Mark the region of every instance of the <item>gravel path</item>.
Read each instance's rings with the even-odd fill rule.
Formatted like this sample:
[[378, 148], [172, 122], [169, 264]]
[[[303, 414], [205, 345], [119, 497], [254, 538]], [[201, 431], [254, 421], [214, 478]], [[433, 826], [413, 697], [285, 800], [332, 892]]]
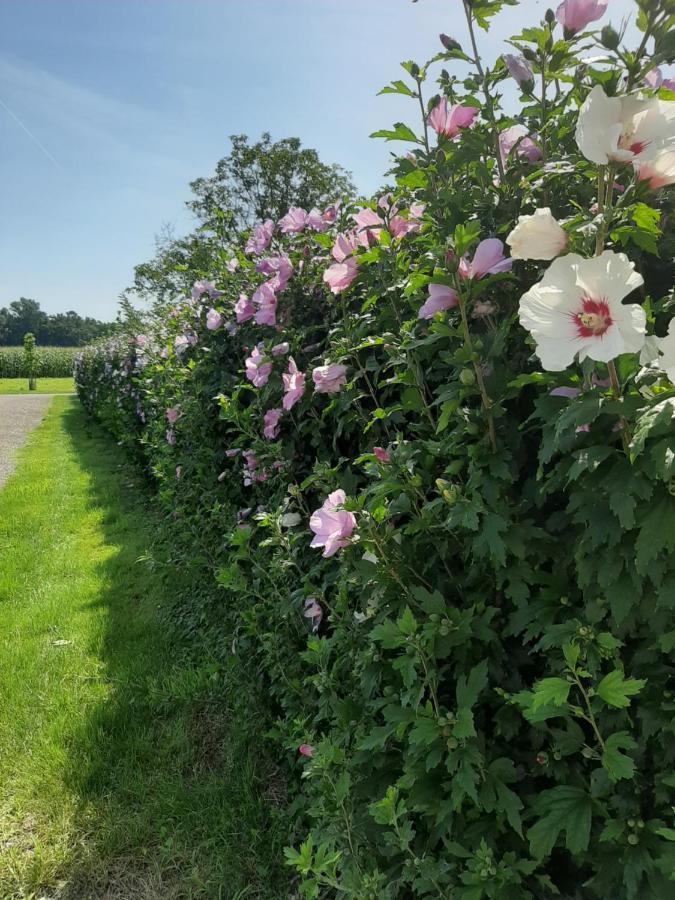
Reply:
[[54, 395], [46, 394], [34, 395], [0, 395], [0, 488], [11, 474], [15, 465], [15, 453], [26, 441], [30, 432], [40, 423]]

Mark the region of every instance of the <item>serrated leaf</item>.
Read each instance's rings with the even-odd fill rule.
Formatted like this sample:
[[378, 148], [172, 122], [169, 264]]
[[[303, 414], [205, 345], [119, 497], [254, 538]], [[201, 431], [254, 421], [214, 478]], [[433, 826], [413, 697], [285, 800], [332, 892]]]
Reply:
[[596, 687], [596, 694], [609, 705], [618, 708], [627, 708], [630, 704], [629, 697], [633, 696], [640, 692], [646, 683], [646, 681], [641, 679], [625, 678], [623, 674], [620, 670], [616, 670], [607, 674]]
[[634, 776], [635, 767], [633, 759], [620, 751], [624, 749], [633, 749], [638, 745], [627, 732], [617, 732], [606, 738], [601, 760], [602, 764], [610, 779], [615, 782], [624, 779], [630, 779]]
[[563, 705], [567, 702], [568, 697], [571, 686], [571, 683], [564, 679], [555, 677], [549, 677], [541, 680], [533, 687], [532, 710], [536, 711], [543, 706], [548, 705], [559, 707]]
[[388, 141], [403, 141], [407, 142], [420, 143], [420, 141], [413, 131], [408, 126], [403, 123], [395, 123], [393, 130], [384, 129], [376, 131], [369, 136], [372, 138], [382, 138]]
[[561, 833], [565, 832], [565, 846], [573, 854], [582, 852], [588, 849], [591, 823], [591, 798], [582, 788], [561, 785], [541, 793], [534, 801], [534, 811], [542, 817], [528, 831], [531, 853], [537, 859], [542, 859], [550, 854]]

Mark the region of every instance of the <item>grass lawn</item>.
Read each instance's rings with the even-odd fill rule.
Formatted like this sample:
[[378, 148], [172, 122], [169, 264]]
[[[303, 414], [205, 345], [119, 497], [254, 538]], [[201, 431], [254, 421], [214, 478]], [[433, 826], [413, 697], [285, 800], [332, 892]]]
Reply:
[[74, 381], [73, 378], [37, 378], [37, 390], [32, 392], [28, 390], [28, 380], [25, 378], [0, 378], [0, 394], [59, 393], [71, 393], [75, 391]]
[[1, 900], [25, 900], [46, 897], [62, 900], [231, 900], [287, 897], [289, 892], [280, 858], [286, 836], [283, 819], [270, 798], [280, 795], [273, 769], [237, 730], [236, 697], [228, 698], [227, 679], [209, 653], [181, 645], [162, 619], [162, 605], [173, 580], [166, 564], [151, 562], [154, 530], [144, 487], [123, 463], [117, 445], [86, 420], [74, 398], [55, 397], [44, 420], [20, 453], [18, 469], [0, 492], [0, 877]]

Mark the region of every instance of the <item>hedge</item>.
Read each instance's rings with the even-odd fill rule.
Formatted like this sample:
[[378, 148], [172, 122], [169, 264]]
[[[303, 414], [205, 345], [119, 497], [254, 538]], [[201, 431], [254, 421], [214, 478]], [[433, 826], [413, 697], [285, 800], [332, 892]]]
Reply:
[[[76, 355], [82, 348], [58, 347], [38, 347], [36, 348], [37, 362], [37, 377], [48, 378], [70, 377], [73, 373]], [[0, 378], [18, 378], [25, 377], [23, 347], [0, 347]]]
[[[401, 124], [375, 134], [410, 147], [393, 161], [391, 190], [360, 208], [293, 209], [279, 222], [262, 222], [213, 262], [189, 295], [147, 313], [143, 327], [80, 355], [75, 379], [82, 402], [152, 473], [173, 534], [173, 565], [199, 574], [205, 586], [176, 610], [187, 629], [215, 633], [256, 709], [270, 722], [265, 737], [285, 763], [298, 836], [287, 852], [303, 897], [398, 898], [668, 898], [673, 891], [673, 708], [675, 573], [675, 328], [672, 315], [674, 93], [654, 75], [654, 65], [673, 56], [669, 5], [640, 0], [638, 22], [646, 39], [631, 53], [605, 28], [592, 65], [578, 58], [598, 37], [582, 29], [604, 12], [601, 4], [581, 4], [591, 17], [580, 25], [568, 3], [513, 39], [508, 54], [489, 68], [480, 63], [477, 32], [502, 3], [466, 0], [471, 55], [446, 35], [436, 57], [423, 67], [409, 62], [385, 91], [406, 95], [424, 114], [416, 130]], [[498, 87], [510, 77], [518, 79], [521, 107], [516, 116], [502, 112]], [[441, 70], [438, 95], [428, 89], [434, 64], [453, 70], [459, 60], [477, 71], [464, 79]]]

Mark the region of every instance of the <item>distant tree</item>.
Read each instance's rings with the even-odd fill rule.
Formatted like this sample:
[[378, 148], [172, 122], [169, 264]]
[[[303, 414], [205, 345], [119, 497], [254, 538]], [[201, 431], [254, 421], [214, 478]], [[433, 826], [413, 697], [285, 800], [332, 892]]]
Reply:
[[24, 335], [23, 340], [23, 363], [24, 371], [28, 379], [28, 386], [30, 391], [36, 390], [37, 356], [35, 351], [36, 347], [36, 340], [34, 335], [29, 332]]
[[23, 336], [27, 333], [33, 334], [38, 344], [44, 346], [81, 346], [111, 331], [114, 326], [108, 323], [104, 323], [90, 317], [82, 317], [74, 311], [49, 315], [40, 308], [40, 304], [35, 300], [22, 297], [0, 310], [0, 345], [18, 346], [22, 344]]
[[190, 185], [195, 197], [186, 203], [203, 226], [210, 227], [216, 232], [228, 227], [239, 231], [249, 227], [256, 221], [269, 218], [277, 219], [283, 216], [291, 205], [300, 206], [308, 210], [313, 207], [323, 207], [339, 199], [354, 197], [356, 190], [349, 172], [337, 164], [324, 164], [315, 149], [302, 148], [300, 139], [292, 137], [273, 142], [269, 133], [264, 133], [256, 143], [250, 144], [247, 135], [231, 135], [232, 149], [229, 155], [218, 161], [214, 176], [194, 180]]

